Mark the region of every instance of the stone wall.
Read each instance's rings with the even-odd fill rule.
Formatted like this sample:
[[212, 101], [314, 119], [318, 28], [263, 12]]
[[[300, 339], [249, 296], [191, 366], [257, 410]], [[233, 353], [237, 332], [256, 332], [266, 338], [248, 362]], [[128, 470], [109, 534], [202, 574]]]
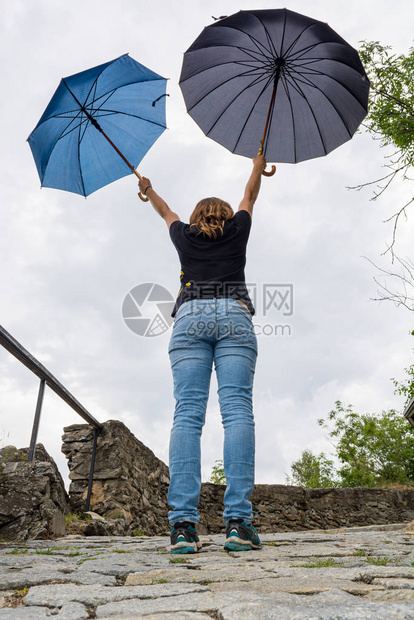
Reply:
[[69, 511], [69, 499], [65, 491], [63, 480], [54, 461], [46, 451], [42, 444], [36, 444], [35, 458], [33, 462], [27, 462], [29, 448], [17, 449], [13, 446], [6, 446], [0, 450], [0, 539], [20, 541], [41, 538], [52, 538], [65, 535], [65, 521], [64, 517]]
[[[265, 485], [257, 484], [251, 499], [254, 513], [253, 525], [263, 533], [323, 529], [404, 522], [414, 520], [414, 489], [408, 489], [344, 488], [304, 489], [300, 487], [280, 485]], [[222, 504], [225, 487], [204, 482], [200, 499], [201, 526], [200, 533], [209, 533], [222, 531]]]
[[[144, 530], [149, 535], [169, 533], [169, 525], [166, 519], [167, 513], [168, 467], [160, 460], [120, 422], [111, 421], [104, 423], [104, 429], [98, 439], [94, 480], [90, 509], [105, 517], [124, 516], [130, 531], [134, 529]], [[390, 490], [359, 488], [304, 489], [300, 487], [277, 485], [256, 485], [252, 498], [254, 517], [253, 524], [262, 532], [293, 531], [403, 522], [414, 520], [414, 489], [394, 489]], [[62, 450], [68, 458], [71, 482], [69, 492], [72, 510], [84, 510], [88, 483], [93, 434], [91, 427], [84, 424], [71, 426], [64, 429]], [[199, 505], [201, 516], [199, 531], [204, 534], [222, 532], [224, 527], [222, 518], [224, 487], [203, 482]]]
[[[109, 421], [103, 424], [103, 429], [98, 437], [93, 486], [90, 504], [90, 510], [110, 519], [121, 517], [125, 519], [129, 531], [142, 530], [148, 535], [168, 533], [170, 528], [167, 519], [167, 493], [169, 481], [168, 467], [160, 460], [119, 421]], [[69, 494], [72, 511], [84, 511], [86, 501], [93, 441], [93, 428], [86, 424], [77, 425], [64, 428], [62, 451], [68, 459], [70, 484]]]

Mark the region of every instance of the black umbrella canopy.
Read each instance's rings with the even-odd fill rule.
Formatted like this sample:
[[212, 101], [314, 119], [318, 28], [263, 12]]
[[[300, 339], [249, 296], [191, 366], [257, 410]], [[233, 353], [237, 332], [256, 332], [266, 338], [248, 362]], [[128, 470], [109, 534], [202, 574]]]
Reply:
[[351, 138], [367, 113], [369, 82], [357, 52], [327, 24], [285, 9], [242, 11], [207, 26], [184, 55], [180, 84], [189, 113], [206, 135], [235, 153], [249, 157], [255, 157], [263, 140], [267, 161], [294, 163], [325, 155]]

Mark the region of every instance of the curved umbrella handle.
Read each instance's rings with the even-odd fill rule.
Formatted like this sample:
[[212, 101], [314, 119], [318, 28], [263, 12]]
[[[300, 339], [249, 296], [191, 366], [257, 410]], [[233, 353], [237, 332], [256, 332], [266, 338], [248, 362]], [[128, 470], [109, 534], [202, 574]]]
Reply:
[[[149, 198], [145, 196], [143, 196], [141, 192], [138, 192], [138, 195], [142, 202], [148, 202], [149, 200]], [[131, 167], [132, 169], [134, 174], [141, 180], [142, 178], [141, 176], [136, 169], [132, 166]]]
[[[276, 171], [276, 166], [272, 165], [271, 171], [266, 171], [265, 169], [262, 173], [263, 176], [270, 177], [274, 175]], [[260, 147], [258, 151], [258, 156], [262, 155], [263, 153], [263, 144], [267, 129], [267, 122], [266, 124], [265, 133], [263, 138], [260, 144]]]
[[138, 192], [138, 195], [140, 199], [144, 202], [148, 202], [149, 200], [149, 198], [145, 196], [142, 195], [141, 192]]
[[274, 175], [276, 171], [276, 166], [274, 165], [272, 165], [272, 167], [270, 171], [268, 171], [264, 170], [262, 173], [263, 176], [270, 177]]

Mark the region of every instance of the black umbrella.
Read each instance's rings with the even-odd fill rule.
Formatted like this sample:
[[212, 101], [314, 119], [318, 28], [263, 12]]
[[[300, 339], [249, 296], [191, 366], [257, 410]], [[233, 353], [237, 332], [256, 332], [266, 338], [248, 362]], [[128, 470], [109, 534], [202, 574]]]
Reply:
[[206, 27], [184, 55], [180, 84], [189, 113], [206, 135], [236, 153], [250, 158], [263, 151], [269, 161], [294, 163], [325, 155], [352, 137], [367, 112], [369, 82], [357, 51], [330, 28], [327, 24], [285, 9], [244, 11], [219, 20]]

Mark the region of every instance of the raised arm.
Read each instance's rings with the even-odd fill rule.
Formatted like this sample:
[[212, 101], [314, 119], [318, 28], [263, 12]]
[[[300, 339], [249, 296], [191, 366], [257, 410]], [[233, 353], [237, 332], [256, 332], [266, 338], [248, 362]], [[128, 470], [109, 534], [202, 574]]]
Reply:
[[168, 227], [175, 221], [180, 219], [178, 215], [171, 210], [167, 204], [154, 190], [149, 179], [143, 176], [138, 183], [140, 191], [148, 197], [154, 209], [165, 221]]
[[253, 158], [253, 169], [245, 188], [244, 196], [239, 206], [239, 210], [246, 210], [252, 215], [253, 206], [258, 196], [261, 184], [261, 176], [266, 167], [266, 158], [262, 155]]

